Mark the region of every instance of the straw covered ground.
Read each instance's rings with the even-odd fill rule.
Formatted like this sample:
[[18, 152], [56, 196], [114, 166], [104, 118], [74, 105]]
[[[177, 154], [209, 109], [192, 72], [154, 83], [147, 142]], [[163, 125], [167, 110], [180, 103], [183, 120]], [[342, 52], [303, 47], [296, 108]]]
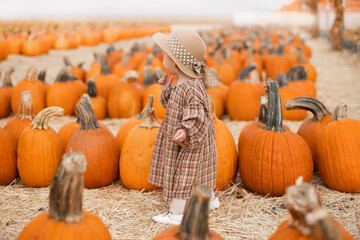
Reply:
[[[142, 192], [130, 190], [123, 187], [120, 180], [111, 185], [100, 189], [85, 189], [83, 196], [83, 209], [98, 215], [109, 229], [113, 239], [151, 239], [168, 227], [151, 222], [151, 216], [166, 212], [169, 205], [161, 200], [161, 191], [151, 192]], [[241, 183], [239, 176], [234, 184], [224, 191], [219, 191], [215, 194], [220, 197], [221, 207], [217, 210], [210, 213], [210, 228], [213, 229], [226, 239], [268, 239], [280, 223], [290, 217], [284, 206], [282, 197], [264, 197], [248, 192]], [[318, 79], [316, 83], [319, 98], [332, 111], [338, 103], [342, 102], [348, 105], [348, 115], [353, 118], [360, 119], [360, 96], [358, 92], [360, 88], [360, 61], [358, 57], [345, 52], [333, 52], [329, 50], [330, 46], [326, 40], [322, 39], [306, 39], [313, 51], [312, 62], [318, 70]], [[28, 188], [17, 179], [11, 185], [0, 187], [0, 239], [15, 239], [24, 227], [36, 216], [48, 209], [48, 202], [49, 188]], [[94, 48], [82, 47], [76, 50], [62, 51], [52, 51], [47, 55], [31, 58], [20, 56], [9, 56], [8, 60], [0, 62], [0, 71], [5, 71], [11, 66], [15, 67], [13, 78], [14, 84], [24, 76], [26, 70], [31, 64], [39, 70], [44, 68], [48, 69], [47, 81], [52, 82], [62, 65], [62, 56], [67, 54], [74, 63], [86, 60], [85, 69], [89, 67], [93, 58], [91, 54], [95, 51], [105, 52], [106, 45], [100, 45]], [[360, 239], [360, 194], [347, 194], [332, 190], [325, 186], [318, 174], [314, 174], [312, 183], [321, 195], [323, 205], [327, 207], [331, 214], [353, 235], [354, 239]], [[226, 115], [223, 119], [230, 129], [236, 141], [242, 129], [249, 122], [230, 121]], [[115, 135], [121, 126], [128, 119], [107, 119], [103, 121]], [[75, 117], [62, 117], [51, 120], [50, 124], [57, 132], [61, 126], [69, 121], [74, 121]], [[284, 121], [295, 132], [302, 122], [294, 122]], [[116, 48], [128, 48], [132, 41], [125, 41], [115, 44]], [[9, 118], [0, 119], [0, 126], [4, 126]], [[150, 38], [145, 38], [140, 41], [151, 42]]]

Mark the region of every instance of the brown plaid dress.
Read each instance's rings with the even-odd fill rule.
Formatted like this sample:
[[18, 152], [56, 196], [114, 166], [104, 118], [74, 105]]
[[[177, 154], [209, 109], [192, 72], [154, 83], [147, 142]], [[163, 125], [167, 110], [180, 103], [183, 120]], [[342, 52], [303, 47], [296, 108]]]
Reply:
[[[150, 172], [148, 181], [153, 184], [162, 187], [164, 200], [168, 201], [173, 198], [182, 199], [188, 199], [198, 185], [206, 185], [211, 189], [215, 189], [217, 166], [217, 157], [214, 127], [213, 123], [209, 115], [207, 96], [204, 84], [201, 79], [194, 79], [178, 84], [172, 85], [161, 93], [161, 103], [167, 110], [156, 139], [153, 150]], [[187, 134], [186, 140], [180, 144], [175, 142], [168, 136], [174, 136], [176, 131], [181, 128], [185, 129]]]

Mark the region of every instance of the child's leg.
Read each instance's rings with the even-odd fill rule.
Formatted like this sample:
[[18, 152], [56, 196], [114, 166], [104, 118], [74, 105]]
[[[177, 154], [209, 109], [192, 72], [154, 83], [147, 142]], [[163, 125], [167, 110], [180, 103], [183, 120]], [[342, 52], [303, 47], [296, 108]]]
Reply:
[[186, 203], [187, 200], [183, 199], [179, 199], [173, 198], [170, 203], [170, 212], [176, 215], [178, 215], [183, 214]]

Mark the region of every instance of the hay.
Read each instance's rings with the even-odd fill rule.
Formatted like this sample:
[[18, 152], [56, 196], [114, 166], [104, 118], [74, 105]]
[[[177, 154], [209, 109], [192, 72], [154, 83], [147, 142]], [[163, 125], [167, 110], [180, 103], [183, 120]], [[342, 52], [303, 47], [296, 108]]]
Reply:
[[[122, 185], [120, 180], [112, 185], [98, 189], [85, 189], [83, 198], [84, 204], [82, 208], [99, 216], [108, 228], [114, 239], [151, 239], [168, 227], [153, 222], [150, 217], [167, 211], [169, 205], [162, 201], [161, 191], [147, 192], [141, 192], [127, 189]], [[233, 185], [226, 190], [216, 192], [222, 204], [220, 208], [210, 213], [210, 228], [216, 231], [226, 239], [268, 239], [280, 223], [290, 217], [283, 202], [283, 197], [265, 197], [248, 192], [238, 178]], [[0, 231], [6, 239], [15, 239], [31, 219], [43, 212], [48, 210], [48, 202], [49, 188], [28, 188], [21, 181], [17, 180], [9, 186], [0, 187], [1, 222]], [[332, 215], [343, 224], [348, 231], [358, 240], [360, 236], [358, 225], [359, 221], [359, 214], [355, 210], [360, 209], [360, 195], [340, 193], [329, 189], [324, 186], [319, 176], [315, 174], [312, 181], [322, 198], [323, 205], [327, 207]]]
[[[123, 187], [119, 180], [112, 185], [98, 189], [84, 189], [84, 202], [83, 209], [99, 216], [108, 228], [114, 239], [150, 239], [168, 227], [152, 222], [150, 217], [168, 211], [168, 204], [163, 202], [161, 198], [161, 191], [149, 192], [132, 191]], [[222, 205], [219, 209], [210, 213], [210, 227], [227, 239], [268, 239], [277, 228], [280, 223], [290, 217], [284, 206], [282, 197], [264, 197], [248, 192], [243, 186], [238, 177], [234, 185], [223, 191], [215, 192], [220, 199]], [[312, 62], [318, 70], [318, 80], [316, 84], [318, 91], [318, 98], [326, 104], [332, 112], [338, 102], [343, 102], [349, 105], [349, 117], [360, 119], [360, 96], [357, 92], [360, 88], [360, 82], [357, 76], [360, 76], [359, 59], [351, 57], [348, 53], [330, 52], [328, 41], [321, 39], [307, 41], [313, 51]], [[49, 188], [28, 188], [17, 179], [11, 185], [0, 187], [0, 239], [15, 239], [24, 227], [36, 216], [48, 209], [48, 202]], [[320, 193], [323, 204], [338, 221], [353, 235], [354, 239], [360, 239], [360, 194], [348, 194], [328, 189], [323, 183], [318, 174], [314, 174], [312, 183]], [[62, 65], [61, 56], [67, 53], [75, 63], [85, 59], [88, 67], [92, 59], [92, 48], [81, 48], [76, 50], [55, 52], [51, 51], [50, 55], [33, 58], [27, 58], [23, 56], [10, 56], [9, 59], [0, 63], [0, 71], [6, 70], [10, 65], [14, 65], [16, 69], [14, 76], [17, 80], [23, 77], [23, 72], [30, 63], [39, 68], [47, 67], [50, 72], [50, 77], [55, 75], [57, 71]], [[223, 119], [230, 129], [236, 141], [242, 129], [248, 122], [231, 121], [226, 115]], [[114, 135], [127, 119], [108, 119], [101, 121], [108, 126]], [[51, 120], [50, 124], [57, 132], [65, 122], [74, 121], [76, 117], [64, 117]], [[302, 122], [283, 121], [294, 132]], [[0, 120], [0, 126], [4, 126], [10, 117]], [[95, 48], [100, 51], [105, 49], [104, 45]], [[117, 45], [126, 47], [125, 41]], [[56, 68], [51, 67], [56, 63]]]

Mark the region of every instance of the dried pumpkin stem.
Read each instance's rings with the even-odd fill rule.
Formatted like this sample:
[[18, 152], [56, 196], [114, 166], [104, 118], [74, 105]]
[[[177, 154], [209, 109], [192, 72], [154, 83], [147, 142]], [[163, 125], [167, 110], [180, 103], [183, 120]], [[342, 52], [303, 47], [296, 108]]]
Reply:
[[[338, 240], [343, 239], [340, 229], [337, 226], [335, 222], [329, 215], [327, 210], [321, 206], [321, 202], [320, 197], [315, 188], [309, 183], [296, 182], [297, 184], [288, 188], [284, 197], [284, 201], [287, 209], [289, 210], [291, 217], [289, 222], [289, 226], [296, 228], [303, 236], [317, 236], [320, 234], [325, 239]], [[321, 232], [314, 232], [316, 228], [313, 226], [318, 225]]]
[[159, 124], [158, 118], [157, 118], [153, 108], [149, 108], [144, 119], [142, 125], [141, 123], [140, 127], [150, 128], [148, 129], [155, 128], [159, 128], [160, 126], [160, 122]]
[[257, 65], [253, 63], [249, 65], [245, 67], [244, 67], [239, 76], [237, 80], [241, 81], [245, 81], [248, 77], [248, 74], [252, 71], [257, 68]]
[[210, 232], [208, 226], [208, 215], [209, 201], [211, 193], [208, 187], [204, 186], [200, 186], [196, 188], [195, 193], [190, 197], [187, 203], [184, 211], [184, 215], [180, 226], [176, 236], [180, 237], [182, 240], [199, 239], [208, 239], [210, 236]]
[[21, 94], [20, 102], [19, 105], [18, 112], [16, 115], [16, 117], [20, 118], [22, 121], [26, 119], [31, 120], [35, 119], [34, 118], [33, 109], [33, 103], [32, 96], [30, 91], [23, 91]]
[[298, 109], [310, 111], [314, 116], [313, 119], [315, 121], [321, 121], [324, 116], [332, 114], [330, 112], [323, 103], [316, 99], [311, 97], [298, 97], [300, 98], [295, 98], [291, 100], [286, 101], [284, 104], [285, 108], [288, 110]]
[[141, 112], [137, 119], [142, 120], [144, 120], [146, 116], [149, 109], [153, 108], [154, 97], [151, 95], [149, 95], [148, 101], [146, 106]]
[[3, 80], [3, 87], [13, 87], [13, 85], [11, 81], [11, 75], [14, 71], [14, 68], [12, 67], [11, 66], [9, 70], [5, 72]]
[[282, 132], [286, 130], [283, 128], [283, 124], [282, 109], [281, 100], [279, 92], [279, 86], [275, 79], [276, 78], [272, 78], [267, 80], [266, 85], [268, 93], [268, 116], [266, 125], [264, 129], [278, 132]]
[[268, 113], [268, 96], [264, 95], [260, 97], [260, 104], [259, 117], [258, 121], [265, 125], [266, 125], [267, 121]]
[[71, 62], [67, 56], [64, 56], [63, 59], [66, 67], [67, 66], [72, 66]]
[[79, 103], [76, 106], [76, 110], [77, 110], [81, 126], [80, 129], [86, 129], [86, 130], [99, 128], [100, 126], [96, 118], [95, 114], [93, 110], [90, 101], [87, 99], [90, 98], [87, 94], [83, 94], [83, 95], [80, 99]]
[[347, 117], [347, 105], [342, 103], [340, 103], [340, 105], [339, 103], [335, 109], [332, 120], [333, 122], [338, 120], [341, 119], [346, 119]]
[[288, 86], [288, 80], [286, 75], [282, 72], [281, 71], [278, 75], [278, 84], [280, 87], [284, 87]]
[[43, 82], [45, 82], [46, 72], [46, 70], [43, 70], [39, 72], [37, 77], [38, 79], [39, 80]]
[[111, 73], [107, 58], [106, 57], [105, 55], [101, 55], [101, 74], [104, 75], [110, 75]]
[[97, 97], [97, 89], [93, 78], [90, 78], [88, 82], [88, 93], [91, 98]]
[[64, 156], [55, 174], [52, 184], [50, 188], [49, 207], [49, 211], [48, 218], [54, 218], [58, 221], [64, 221], [67, 223], [78, 222], [83, 218], [82, 209], [82, 200], [84, 180], [84, 172], [86, 168], [87, 163], [85, 157], [82, 153], [78, 152], [72, 152]]
[[304, 69], [304, 67], [302, 66], [296, 66], [292, 68], [288, 71], [287, 75], [287, 79], [290, 81], [296, 81], [299, 79], [295, 78], [295, 76], [299, 71], [300, 71]]
[[39, 112], [35, 117], [30, 125], [31, 127], [32, 125], [33, 129], [47, 130], [48, 128], [48, 124], [50, 119], [55, 116], [62, 116], [65, 110], [59, 107], [48, 107]]

